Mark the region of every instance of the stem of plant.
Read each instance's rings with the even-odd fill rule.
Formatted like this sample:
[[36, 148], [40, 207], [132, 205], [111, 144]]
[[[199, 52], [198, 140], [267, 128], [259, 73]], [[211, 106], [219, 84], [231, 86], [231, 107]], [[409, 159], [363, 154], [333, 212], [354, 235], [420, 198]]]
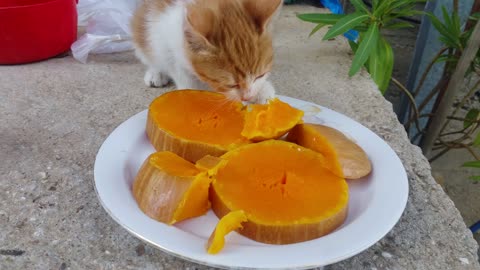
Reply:
[[457, 131], [450, 132], [444, 133], [443, 133], [439, 135], [440, 137], [449, 135], [460, 134], [460, 133], [464, 134], [466, 129], [468, 128], [464, 128], [464, 129]]
[[472, 123], [480, 123], [480, 120], [476, 120], [468, 119], [460, 117], [448, 116], [447, 119], [452, 120], [461, 121], [463, 122], [468, 121]]
[[[435, 95], [436, 94], [440, 91], [442, 84], [444, 80], [442, 78], [437, 84], [430, 92], [417, 109], [419, 112], [423, 110], [423, 109], [431, 100]], [[405, 125], [407, 130], [409, 129], [412, 122], [416, 120], [415, 117], [409, 115], [409, 119], [406, 123]]]
[[418, 120], [420, 118], [420, 114], [417, 107], [416, 106], [415, 100], [414, 98], [405, 86], [404, 86], [396, 79], [392, 77], [391, 79], [394, 84], [401, 89], [408, 98], [414, 110], [415, 114], [415, 123], [417, 130], [420, 130], [420, 126]]
[[425, 134], [425, 131], [423, 130], [418, 132], [412, 137], [411, 142], [415, 142], [418, 137]]
[[446, 153], [451, 149], [447, 147], [448, 148], [446, 148], [431, 158], [429, 160], [430, 163], [434, 161]]
[[[417, 86], [413, 93], [413, 96], [416, 97], [423, 86], [426, 79], [432, 68], [436, 62], [448, 49], [449, 48], [442, 48], [433, 58], [423, 73]], [[413, 121], [412, 112], [412, 107], [409, 108], [407, 117], [408, 121], [405, 123], [405, 127], [407, 131], [410, 129], [411, 122]], [[424, 101], [428, 101], [433, 97], [436, 92], [432, 94], [433, 90], [432, 91]], [[439, 83], [433, 88], [437, 90], [440, 83]], [[423, 109], [419, 109], [420, 112]]]
[[436, 62], [448, 49], [449, 48], [442, 48], [433, 58], [423, 73], [421, 78], [418, 84], [413, 93], [413, 96], [416, 97], [421, 89], [430, 71]]
[[431, 125], [422, 143], [422, 149], [426, 157], [430, 155], [435, 140], [438, 136], [446, 118], [448, 111], [454, 100], [455, 94], [463, 80], [466, 71], [475, 57], [480, 45], [480, 23], [477, 22], [471, 36], [463, 53], [460, 58], [457, 66], [445, 93], [445, 95], [440, 102], [438, 109], [432, 119]]
[[480, 160], [480, 158], [473, 150], [470, 146], [467, 146], [466, 148], [470, 153], [476, 160]]
[[[480, 80], [478, 80], [475, 84], [468, 92], [464, 97], [460, 103], [458, 104], [453, 112], [451, 117], [455, 117], [455, 116], [459, 110], [471, 96], [475, 93], [477, 89], [480, 85]], [[447, 120], [440, 131], [441, 134], [448, 125], [451, 119], [452, 118], [447, 117]], [[467, 119], [462, 119], [465, 120]]]

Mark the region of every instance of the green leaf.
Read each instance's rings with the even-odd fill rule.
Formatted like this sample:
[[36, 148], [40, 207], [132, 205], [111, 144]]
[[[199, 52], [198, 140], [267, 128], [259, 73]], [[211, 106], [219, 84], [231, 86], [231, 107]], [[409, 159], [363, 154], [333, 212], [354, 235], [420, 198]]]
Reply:
[[479, 117], [480, 111], [474, 108], [472, 109], [470, 109], [466, 115], [465, 118], [463, 125], [464, 125], [464, 128], [466, 128], [470, 127], [473, 123], [477, 121], [478, 117]]
[[393, 70], [394, 58], [393, 50], [389, 43], [383, 38], [378, 38], [377, 46], [370, 56], [368, 63], [369, 68], [368, 69], [371, 76], [379, 88], [383, 95], [387, 89], [390, 82]]
[[423, 11], [414, 10], [410, 9], [411, 10], [403, 10], [405, 11], [387, 13], [384, 17], [387, 21], [393, 19], [395, 19], [401, 17], [409, 17], [417, 15], [423, 15], [427, 14]]
[[458, 45], [457, 38], [456, 39], [455, 35], [450, 32], [445, 25], [441, 23], [439, 19], [433, 14], [431, 13], [427, 13], [427, 15], [430, 19], [430, 20], [433, 25], [442, 36], [442, 37], [438, 38], [449, 47], [454, 48]]
[[368, 26], [366, 24], [362, 24], [357, 26], [356, 26], [352, 29], [360, 32], [364, 32], [368, 31]]
[[379, 0], [372, 0], [372, 5], [373, 9], [377, 8], [379, 3]]
[[384, 25], [384, 28], [392, 29], [409, 28], [414, 28], [415, 26], [410, 23], [404, 22], [394, 22], [396, 23], [391, 23]]
[[443, 55], [439, 57], [438, 57], [435, 62], [439, 63], [444, 62], [453, 62], [459, 60], [455, 57], [450, 55]]
[[392, 0], [381, 0], [383, 1], [378, 1], [380, 2], [377, 6], [373, 11], [373, 16], [377, 18], [381, 17], [383, 16], [385, 11], [389, 8], [392, 2]]
[[298, 14], [297, 17], [301, 20], [313, 23], [322, 23], [328, 25], [332, 25], [336, 23], [342, 18], [346, 16], [347, 15], [341, 14], [327, 14], [313, 13], [309, 13], [307, 14]]
[[480, 146], [480, 134], [479, 132], [473, 142], [473, 145], [476, 146]]
[[323, 27], [327, 25], [324, 25], [326, 24], [320, 23], [314, 28], [313, 28], [309, 35], [309, 37], [310, 37]]
[[480, 181], [480, 176], [471, 176], [468, 178], [476, 182], [479, 181]]
[[476, 160], [478, 161], [472, 161], [466, 162], [461, 166], [464, 167], [479, 168], [480, 168], [480, 161]]
[[348, 41], [348, 42], [350, 46], [350, 47], [355, 54], [358, 48], [358, 44], [356, 42], [349, 40]]
[[350, 0], [351, 3], [354, 7], [357, 12], [363, 12], [369, 14], [370, 14], [370, 12], [368, 8], [364, 3], [363, 0]]
[[448, 26], [452, 25], [452, 21], [445, 6], [442, 6], [442, 15], [443, 13], [444, 24], [447, 28], [448, 30]]
[[334, 25], [330, 29], [325, 35], [322, 40], [327, 40], [333, 38], [346, 32], [359, 25], [369, 18], [370, 17], [366, 14], [358, 13], [354, 13], [348, 15], [341, 19]]
[[456, 32], [456, 36], [460, 36], [462, 31], [461, 29], [461, 25], [459, 16], [457, 12], [455, 12], [452, 14], [453, 28], [454, 28]]
[[462, 47], [461, 46], [461, 42], [460, 40], [462, 33], [459, 16], [458, 16], [457, 12], [453, 12], [451, 16], [451, 18], [445, 6], [442, 6], [442, 10], [443, 16], [445, 22], [444, 25], [450, 36], [443, 40], [448, 40], [448, 42], [452, 42], [451, 47], [458, 48]]
[[398, 0], [394, 1], [385, 13], [387, 14], [392, 12], [397, 9], [401, 8], [404, 10], [410, 10], [414, 8], [415, 6], [415, 2], [413, 2], [410, 0]]
[[467, 18], [470, 20], [478, 21], [480, 18], [480, 12], [477, 12], [472, 14]]
[[378, 22], [374, 22], [369, 28], [360, 42], [357, 50], [353, 59], [351, 68], [349, 72], [349, 76], [353, 76], [358, 72], [368, 59], [371, 53], [376, 47], [379, 36], [379, 31]]

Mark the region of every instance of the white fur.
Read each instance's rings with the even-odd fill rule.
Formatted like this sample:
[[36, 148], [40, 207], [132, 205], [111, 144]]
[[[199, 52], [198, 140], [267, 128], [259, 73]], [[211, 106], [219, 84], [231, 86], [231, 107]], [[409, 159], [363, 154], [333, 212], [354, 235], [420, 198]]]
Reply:
[[275, 94], [275, 90], [272, 84], [267, 80], [268, 74], [267, 74], [261, 78], [257, 79], [251, 77], [248, 81], [249, 89], [233, 89], [225, 94], [231, 99], [238, 100], [247, 101], [253, 103], [266, 103], [270, 99], [274, 98]]
[[[207, 84], [199, 80], [188, 59], [185, 52], [184, 31], [184, 26], [186, 14], [186, 5], [189, 1], [177, 1], [176, 4], [168, 8], [160, 14], [150, 11], [146, 15], [148, 46], [150, 50], [149, 56], [145, 55], [139, 47], [135, 44], [135, 52], [138, 58], [148, 67], [144, 79], [146, 85], [159, 87], [164, 86], [172, 79], [178, 89], [201, 89], [210, 90]], [[264, 103], [275, 96], [275, 91], [272, 85], [266, 81], [266, 76], [252, 82], [251, 87], [247, 90], [233, 89], [225, 94], [230, 98], [238, 100], [246, 99], [256, 103]]]
[[168, 82], [168, 78], [171, 78], [179, 89], [189, 88], [196, 89], [208, 89], [207, 85], [199, 81], [186, 57], [184, 50], [184, 37], [183, 26], [185, 15], [185, 7], [183, 2], [167, 8], [161, 15], [157, 15], [150, 10], [146, 15], [148, 46], [151, 50], [149, 56], [145, 55], [140, 48], [136, 46], [136, 55], [148, 68], [144, 78], [145, 82], [148, 86], [163, 86]]

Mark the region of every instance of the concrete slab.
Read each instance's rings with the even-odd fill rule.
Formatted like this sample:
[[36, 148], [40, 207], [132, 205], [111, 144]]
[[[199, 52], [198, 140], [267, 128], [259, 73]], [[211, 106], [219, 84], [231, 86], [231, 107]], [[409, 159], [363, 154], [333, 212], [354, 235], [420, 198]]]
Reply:
[[[134, 114], [145, 109], [153, 98], [170, 89], [154, 89], [143, 86], [143, 68], [131, 53], [95, 56], [89, 64], [83, 65], [69, 57], [21, 66], [0, 66], [0, 135], [2, 147], [0, 154], [0, 191], [0, 269], [209, 269], [173, 257], [142, 243], [115, 223], [100, 206], [93, 189], [93, 163], [99, 147], [113, 129]], [[478, 247], [455, 206], [431, 176], [430, 166], [417, 147], [410, 144], [389, 103], [382, 97], [365, 72], [351, 79], [346, 76], [351, 61], [348, 46], [343, 38], [321, 43], [320, 35], [307, 39], [312, 26], [295, 18], [296, 12], [316, 12], [314, 8], [299, 6], [286, 6], [277, 25], [276, 60], [272, 79], [279, 93], [314, 102], [348, 115], [371, 129], [389, 143], [403, 161], [410, 180], [410, 197], [405, 213], [397, 225], [386, 237], [363, 253], [327, 268], [337, 269], [480, 269], [476, 252]]]

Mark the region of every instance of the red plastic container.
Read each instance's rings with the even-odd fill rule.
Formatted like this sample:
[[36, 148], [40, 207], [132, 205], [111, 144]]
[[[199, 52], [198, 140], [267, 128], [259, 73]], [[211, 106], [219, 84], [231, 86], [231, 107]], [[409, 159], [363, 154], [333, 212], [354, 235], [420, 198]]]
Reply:
[[0, 64], [16, 64], [32, 62], [46, 59], [60, 54], [69, 50], [71, 45], [77, 39], [77, 21], [76, 0], [0, 0]]

